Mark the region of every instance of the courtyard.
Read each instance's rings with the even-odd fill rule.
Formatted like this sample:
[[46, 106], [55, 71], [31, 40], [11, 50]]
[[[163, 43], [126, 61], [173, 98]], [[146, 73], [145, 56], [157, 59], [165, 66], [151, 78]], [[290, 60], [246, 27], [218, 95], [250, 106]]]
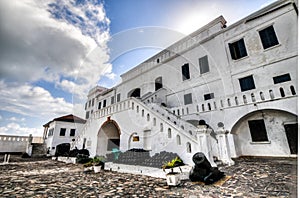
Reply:
[[33, 161], [29, 159], [24, 160], [13, 156], [10, 163], [5, 165], [0, 165], [0, 197], [102, 197], [192, 197], [275, 197], [297, 197], [297, 159], [287, 158], [243, 158], [235, 159], [235, 165], [230, 167], [220, 167], [219, 169], [227, 175], [227, 180], [218, 184], [206, 185], [189, 181], [182, 181], [180, 185], [176, 187], [168, 187], [166, 183], [165, 179], [157, 178], [141, 175], [129, 174], [103, 170], [99, 173], [87, 172], [83, 172], [82, 165], [67, 164], [47, 159]]

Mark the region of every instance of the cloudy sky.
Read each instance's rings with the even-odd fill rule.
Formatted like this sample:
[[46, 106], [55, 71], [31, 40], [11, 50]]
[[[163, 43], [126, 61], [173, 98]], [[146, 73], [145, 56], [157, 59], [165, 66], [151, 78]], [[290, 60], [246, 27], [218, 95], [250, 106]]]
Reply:
[[274, 1], [275, 0], [184, 0], [46, 0], [0, 0], [0, 134], [27, 135], [41, 136], [43, 132], [42, 125], [56, 117], [72, 113], [84, 118], [84, 112], [83, 108], [88, 90], [97, 85], [112, 87], [121, 80], [119, 76], [126, 71], [188, 34], [221, 15], [225, 17], [229, 25]]

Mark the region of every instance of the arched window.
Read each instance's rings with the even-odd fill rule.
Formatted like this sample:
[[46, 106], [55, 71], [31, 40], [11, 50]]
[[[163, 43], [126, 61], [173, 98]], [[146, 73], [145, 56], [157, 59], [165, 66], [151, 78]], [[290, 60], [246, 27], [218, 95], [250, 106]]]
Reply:
[[153, 118], [153, 126], [156, 126], [156, 118]]
[[176, 139], [177, 145], [181, 145], [181, 138], [178, 134], [176, 137]]
[[215, 110], [217, 109], [217, 105], [215, 101], [213, 102]]
[[136, 107], [136, 112], [139, 113], [139, 106]]
[[208, 110], [210, 111], [211, 110], [211, 106], [209, 102], [208, 104]]
[[247, 104], [247, 100], [246, 95], [243, 95], [243, 100], [244, 104]]
[[285, 93], [282, 87], [281, 86], [279, 90], [280, 90], [281, 97], [285, 97]]
[[198, 113], [199, 111], [199, 106], [197, 104], [196, 109]]
[[142, 111], [142, 117], [144, 117], [144, 108]]
[[187, 153], [191, 153], [192, 152], [191, 143], [189, 142], [188, 141], [186, 145]]
[[134, 103], [132, 101], [132, 110], [134, 110]]
[[290, 88], [292, 95], [296, 95], [296, 92], [294, 86], [290, 86]]
[[150, 116], [148, 112], [147, 117], [147, 121], [150, 121]]
[[230, 98], [228, 98], [227, 101], [228, 106], [230, 107], [231, 105]]
[[168, 138], [172, 138], [171, 128], [168, 128]]
[[238, 105], [239, 105], [238, 100], [237, 96], [236, 98], [235, 96], [235, 104]]
[[203, 103], [202, 106], [202, 111], [205, 111], [205, 108]]
[[251, 93], [251, 98], [252, 102], [256, 102], [255, 96], [254, 93]]
[[274, 95], [273, 90], [269, 90], [270, 98], [273, 100], [275, 98]]
[[160, 123], [160, 132], [163, 132], [163, 123]]
[[220, 100], [220, 105], [222, 109], [224, 107], [223, 102], [223, 100]]
[[263, 92], [260, 92], [260, 96], [261, 100], [265, 100], [265, 98]]

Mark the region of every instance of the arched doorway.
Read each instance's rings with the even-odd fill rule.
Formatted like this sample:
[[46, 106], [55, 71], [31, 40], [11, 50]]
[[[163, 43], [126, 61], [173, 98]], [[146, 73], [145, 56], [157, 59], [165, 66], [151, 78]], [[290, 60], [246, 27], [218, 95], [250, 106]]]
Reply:
[[132, 90], [128, 93], [128, 97], [134, 97], [139, 98], [141, 94], [141, 89], [140, 88], [136, 88]]
[[104, 156], [109, 153], [110, 153], [115, 149], [119, 149], [120, 145], [120, 130], [118, 124], [113, 120], [108, 119], [105, 123], [101, 126], [97, 136], [97, 146], [96, 155], [103, 156]]
[[289, 156], [292, 154], [297, 154], [298, 142], [297, 143], [298, 136], [297, 125], [297, 116], [291, 113], [285, 111], [279, 110], [266, 109], [264, 110], [260, 110], [249, 113], [238, 120], [232, 128], [231, 133], [234, 139], [236, 155], [239, 156]]

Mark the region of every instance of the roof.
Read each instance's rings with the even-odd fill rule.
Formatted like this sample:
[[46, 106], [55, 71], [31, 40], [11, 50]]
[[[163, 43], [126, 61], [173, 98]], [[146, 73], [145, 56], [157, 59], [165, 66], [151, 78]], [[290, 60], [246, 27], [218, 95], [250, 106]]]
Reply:
[[68, 114], [70, 115], [66, 115], [61, 117], [55, 118], [51, 121], [50, 121], [42, 126], [47, 127], [49, 127], [50, 123], [54, 122], [55, 121], [69, 122], [74, 123], [82, 123], [82, 124], [86, 123], [86, 120], [83, 119], [79, 117], [72, 115], [74, 114]]

